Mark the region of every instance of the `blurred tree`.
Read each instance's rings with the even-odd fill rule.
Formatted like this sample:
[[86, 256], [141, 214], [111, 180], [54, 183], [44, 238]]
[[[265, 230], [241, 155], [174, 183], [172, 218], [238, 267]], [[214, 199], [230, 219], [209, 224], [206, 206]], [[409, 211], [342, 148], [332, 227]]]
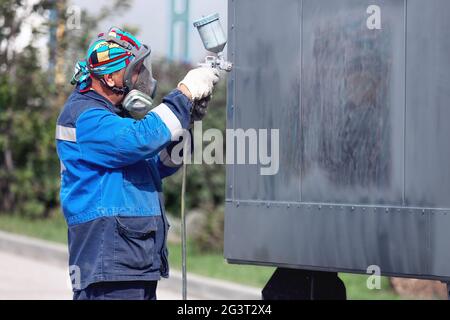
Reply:
[[[55, 164], [57, 160], [54, 150], [54, 133], [48, 129], [48, 123], [54, 123], [54, 116], [49, 110], [50, 100], [46, 77], [39, 64], [39, 54], [32, 42], [21, 49], [18, 38], [30, 17], [37, 15], [48, 6], [48, 1], [39, 1], [32, 5], [29, 1], [13, 0], [0, 0], [0, 154], [0, 192], [2, 196], [0, 203], [0, 211], [7, 212], [28, 212], [34, 215], [47, 215], [50, 208], [57, 206], [57, 198], [58, 180], [53, 179], [58, 173]], [[36, 30], [32, 29], [33, 36]]]
[[[34, 217], [49, 217], [53, 209], [58, 209], [59, 175], [59, 163], [55, 149], [54, 132], [57, 115], [72, 87], [68, 84], [74, 63], [80, 58], [86, 49], [88, 40], [101, 21], [127, 7], [132, 1], [117, 0], [101, 10], [98, 17], [82, 11], [81, 28], [66, 28], [69, 0], [43, 0], [34, 2], [22, 0], [0, 0], [0, 195], [0, 212], [10, 214], [17, 213]], [[37, 49], [37, 39], [47, 36], [51, 27], [56, 28], [56, 56], [55, 75], [48, 76], [48, 66], [42, 59], [42, 49]], [[31, 34], [28, 44], [24, 44], [24, 39], [18, 40], [19, 36], [31, 26]], [[53, 21], [48, 20], [50, 10], [57, 10], [57, 19]], [[71, 55], [78, 58], [66, 60]]]

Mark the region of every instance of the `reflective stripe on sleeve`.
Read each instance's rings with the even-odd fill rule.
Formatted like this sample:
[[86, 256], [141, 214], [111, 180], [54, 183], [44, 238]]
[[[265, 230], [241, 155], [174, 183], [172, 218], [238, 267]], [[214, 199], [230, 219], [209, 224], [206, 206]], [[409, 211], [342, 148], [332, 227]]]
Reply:
[[169, 107], [164, 104], [161, 104], [150, 111], [153, 112], [157, 114], [162, 120], [169, 129], [171, 133], [171, 136], [173, 141], [181, 135], [183, 130], [182, 127], [181, 123], [177, 117], [171, 110]]
[[74, 128], [57, 125], [56, 130], [55, 138], [58, 140], [73, 142], [76, 142], [76, 129]]

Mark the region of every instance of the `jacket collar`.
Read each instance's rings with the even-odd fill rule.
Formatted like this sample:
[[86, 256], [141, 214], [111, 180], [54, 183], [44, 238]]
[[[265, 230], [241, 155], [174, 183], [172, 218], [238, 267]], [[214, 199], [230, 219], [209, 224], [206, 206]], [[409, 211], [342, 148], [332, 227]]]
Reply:
[[119, 107], [112, 104], [108, 99], [101, 95], [99, 93], [92, 89], [87, 90], [83, 90], [78, 86], [76, 90], [80, 94], [84, 96], [92, 99], [102, 103], [103, 104], [111, 111], [119, 115], [123, 114], [122, 108]]

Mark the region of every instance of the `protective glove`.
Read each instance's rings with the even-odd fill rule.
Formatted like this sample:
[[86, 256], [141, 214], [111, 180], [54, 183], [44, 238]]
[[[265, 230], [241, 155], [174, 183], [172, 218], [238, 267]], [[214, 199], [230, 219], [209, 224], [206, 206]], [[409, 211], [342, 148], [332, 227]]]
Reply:
[[211, 95], [207, 97], [202, 99], [198, 101], [194, 102], [192, 113], [191, 122], [200, 121], [206, 116], [209, 102], [211, 98]]
[[201, 67], [196, 69], [189, 71], [185, 78], [180, 82], [178, 86], [183, 85], [188, 89], [191, 95], [191, 101], [198, 101], [211, 95], [215, 84], [219, 81], [219, 72], [216, 68]]

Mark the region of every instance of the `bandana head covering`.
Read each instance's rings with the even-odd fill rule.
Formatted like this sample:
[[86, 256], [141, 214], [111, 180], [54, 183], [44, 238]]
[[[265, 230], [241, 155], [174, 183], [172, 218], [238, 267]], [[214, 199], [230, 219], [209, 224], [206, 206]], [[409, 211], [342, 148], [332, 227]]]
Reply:
[[127, 67], [134, 58], [133, 54], [117, 43], [97, 38], [109, 37], [124, 41], [135, 49], [139, 50], [142, 45], [133, 35], [118, 28], [112, 27], [107, 34], [101, 32], [91, 44], [87, 52], [86, 59], [78, 62], [75, 67], [75, 71], [71, 83], [79, 85], [81, 90], [89, 90], [91, 83], [91, 76], [100, 76], [116, 72]]

